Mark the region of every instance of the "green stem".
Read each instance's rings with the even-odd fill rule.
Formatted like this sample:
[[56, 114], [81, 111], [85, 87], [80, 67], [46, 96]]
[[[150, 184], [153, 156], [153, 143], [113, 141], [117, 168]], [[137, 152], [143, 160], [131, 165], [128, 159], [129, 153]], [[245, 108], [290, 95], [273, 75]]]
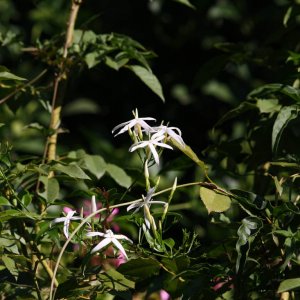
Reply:
[[[51, 283], [50, 290], [49, 300], [54, 300], [54, 287], [56, 279], [56, 275], [64, 252], [66, 248], [72, 239], [81, 228], [93, 217], [98, 214], [107, 210], [107, 208], [101, 208], [88, 216], [84, 219], [70, 235], [69, 237], [64, 244], [60, 252], [52, 275], [52, 279]], [[136, 203], [143, 201], [143, 197], [135, 200], [127, 202], [114, 205], [110, 207], [110, 209], [127, 206]], [[204, 182], [191, 182], [193, 183], [189, 183], [178, 185], [177, 184], [177, 188], [182, 188], [189, 187], [193, 186], [200, 185]], [[167, 192], [172, 191], [173, 187], [168, 188], [165, 189], [153, 194], [153, 196], [156, 196]]]

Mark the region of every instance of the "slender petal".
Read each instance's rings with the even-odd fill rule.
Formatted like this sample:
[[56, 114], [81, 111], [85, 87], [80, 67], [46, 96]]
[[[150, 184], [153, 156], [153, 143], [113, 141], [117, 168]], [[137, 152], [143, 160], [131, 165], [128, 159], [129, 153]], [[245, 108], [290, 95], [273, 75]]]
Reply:
[[128, 258], [124, 248], [123, 247], [120, 242], [116, 239], [112, 239], [112, 243], [116, 246], [125, 257], [127, 260]]
[[112, 239], [110, 238], [106, 238], [100, 242], [97, 246], [92, 249], [91, 253], [93, 253], [97, 252], [112, 242]]
[[89, 237], [100, 236], [102, 237], [106, 235], [105, 234], [100, 232], [89, 232], [85, 235]]

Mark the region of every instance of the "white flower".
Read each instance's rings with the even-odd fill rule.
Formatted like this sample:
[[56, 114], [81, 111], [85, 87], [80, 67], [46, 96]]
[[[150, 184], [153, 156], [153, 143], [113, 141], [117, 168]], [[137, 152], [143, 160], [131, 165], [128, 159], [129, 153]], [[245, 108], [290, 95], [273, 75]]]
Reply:
[[54, 219], [51, 224], [55, 224], [57, 223], [64, 222], [64, 224], [63, 228], [64, 234], [67, 239], [69, 238], [69, 231], [70, 221], [73, 220], [79, 220], [83, 219], [81, 217], [73, 216], [73, 215], [77, 212], [72, 210], [67, 213], [67, 216]]
[[108, 245], [112, 243], [115, 247], [119, 249], [126, 259], [128, 259], [125, 250], [121, 244], [118, 240], [120, 239], [124, 239], [130, 242], [131, 243], [133, 243], [130, 239], [123, 235], [115, 234], [110, 230], [106, 230], [106, 232], [105, 233], [99, 232], [88, 232], [86, 235], [89, 237], [99, 236], [105, 238], [100, 242], [99, 242], [97, 246], [96, 246], [92, 249], [91, 254], [97, 252]]
[[127, 131], [131, 128], [133, 127], [137, 130], [139, 125], [145, 132], [149, 132], [148, 133], [153, 131], [152, 127], [148, 125], [145, 121], [145, 120], [149, 120], [156, 121], [156, 119], [149, 117], [139, 118], [138, 116], [138, 112], [136, 109], [136, 111], [134, 114], [135, 118], [129, 121], [122, 123], [118, 125], [113, 128], [112, 133], [114, 133], [114, 132], [122, 127], [124, 127], [114, 136], [116, 136], [123, 133]]
[[132, 213], [135, 213], [141, 208], [145, 206], [149, 206], [147, 207], [150, 208], [151, 204], [159, 204], [166, 205], [166, 202], [162, 201], [155, 201], [152, 199], [152, 195], [153, 195], [155, 191], [155, 187], [148, 190], [147, 194], [145, 198], [142, 194], [143, 201], [142, 202], [134, 203], [128, 206], [127, 211], [129, 211], [133, 209], [135, 209], [136, 210]]
[[155, 146], [157, 146], [170, 149], [173, 150], [173, 148], [165, 143], [159, 142], [164, 139], [164, 136], [162, 134], [161, 136], [155, 137], [152, 136], [149, 141], [141, 141], [134, 144], [129, 148], [129, 151], [132, 152], [139, 148], [149, 147], [150, 150], [153, 155], [155, 161], [159, 166], [159, 156]]
[[166, 136], [165, 135], [172, 138], [173, 139], [177, 142], [184, 147], [185, 145], [185, 144], [181, 136], [182, 135], [180, 129], [176, 127], [169, 127], [164, 125], [160, 125], [162, 126], [154, 127], [153, 128], [156, 132], [152, 137], [154, 138], [162, 136]]

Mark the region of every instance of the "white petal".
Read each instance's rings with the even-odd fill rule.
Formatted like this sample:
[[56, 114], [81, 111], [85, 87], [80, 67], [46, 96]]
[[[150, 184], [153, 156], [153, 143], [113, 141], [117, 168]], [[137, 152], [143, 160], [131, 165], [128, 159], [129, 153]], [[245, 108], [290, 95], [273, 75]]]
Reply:
[[176, 141], [183, 146], [185, 145], [185, 144], [181, 136], [177, 134], [173, 131], [171, 131], [168, 133], [170, 137], [174, 139]]
[[69, 231], [70, 220], [66, 218], [66, 220], [65, 220], [63, 229], [65, 237], [68, 239], [69, 235], [68, 229]]
[[129, 121], [125, 122], [124, 122], [116, 126], [112, 129], [112, 133], [113, 133], [120, 128], [129, 124], [132, 120]]
[[99, 236], [103, 237], [105, 234], [100, 232], [89, 232], [85, 235], [89, 237]]
[[152, 145], [154, 144], [149, 143], [149, 147], [153, 155], [155, 161], [158, 166], [159, 164], [159, 157], [157, 152], [154, 146]]
[[111, 238], [107, 238], [103, 240], [97, 245], [97, 246], [92, 249], [91, 254], [97, 252], [112, 242]]
[[161, 204], [165, 206], [167, 203], [163, 201], [152, 201], [149, 203], [154, 204]]
[[153, 145], [154, 144], [161, 147], [167, 148], [172, 150], [174, 149], [170, 146], [164, 143], [160, 143], [160, 142], [153, 141]]
[[143, 203], [134, 203], [132, 204], [127, 207], [127, 211], [129, 211], [135, 208], [139, 208], [138, 209], [143, 206]]
[[93, 195], [91, 201], [91, 213], [95, 213], [97, 210], [96, 198], [95, 195]]
[[60, 222], [64, 222], [66, 218], [67, 217], [61, 217], [54, 219], [51, 223], [51, 224], [55, 224]]
[[117, 239], [124, 239], [130, 242], [131, 243], [133, 243], [133, 241], [124, 235], [116, 234], [118, 235], [114, 235], [114, 238]]
[[137, 143], [132, 145], [129, 149], [130, 152], [132, 152], [139, 148], [141, 148], [145, 147], [149, 145], [149, 141], [141, 141], [143, 142], [139, 142]]
[[128, 260], [127, 254], [126, 254], [125, 250], [119, 241], [115, 239], [112, 239], [112, 243], [118, 248], [127, 260]]

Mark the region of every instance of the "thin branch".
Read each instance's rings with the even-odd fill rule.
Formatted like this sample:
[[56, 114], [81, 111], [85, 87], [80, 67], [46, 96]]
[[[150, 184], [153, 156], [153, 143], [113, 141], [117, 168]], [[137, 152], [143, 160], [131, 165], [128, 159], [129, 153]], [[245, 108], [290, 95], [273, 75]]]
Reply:
[[18, 93], [18, 92], [24, 88], [25, 88], [33, 84], [37, 81], [47, 73], [47, 69], [44, 69], [43, 71], [30, 81], [27, 83], [20, 86], [12, 92], [6, 96], [4, 98], [0, 99], [0, 105], [2, 104]]

